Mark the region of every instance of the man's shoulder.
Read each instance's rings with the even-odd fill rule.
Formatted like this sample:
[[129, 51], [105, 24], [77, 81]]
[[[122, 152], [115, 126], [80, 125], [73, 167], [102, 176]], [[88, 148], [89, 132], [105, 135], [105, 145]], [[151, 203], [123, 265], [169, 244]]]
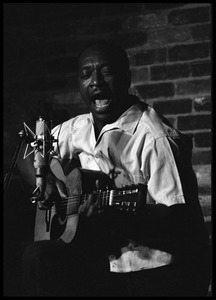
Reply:
[[81, 114], [74, 117], [69, 120], [69, 124], [70, 123], [72, 127], [79, 127], [81, 126], [90, 120], [91, 116], [90, 118], [90, 113], [84, 113], [86, 114]]
[[165, 137], [168, 138], [174, 142], [178, 147], [181, 151], [188, 152], [191, 160], [191, 152], [193, 147], [192, 140], [192, 135], [183, 133], [176, 128], [170, 123], [168, 119], [159, 113], [153, 108], [149, 105], [145, 107], [142, 103], [144, 110], [143, 108], [143, 113], [140, 122], [141, 126], [145, 126], [145, 132], [147, 132], [149, 136], [152, 140]]
[[59, 131], [64, 132], [68, 132], [68, 133], [75, 129], [76, 129], [83, 126], [89, 119], [90, 121], [90, 114], [88, 113], [84, 114], [81, 114], [71, 118], [54, 127], [52, 131], [54, 133]]
[[158, 138], [162, 136], [178, 135], [177, 131], [167, 119], [159, 113], [151, 106], [145, 103], [140, 102], [139, 105], [141, 107], [142, 111], [142, 116], [140, 120], [140, 125], [145, 127], [145, 130], [154, 137]]

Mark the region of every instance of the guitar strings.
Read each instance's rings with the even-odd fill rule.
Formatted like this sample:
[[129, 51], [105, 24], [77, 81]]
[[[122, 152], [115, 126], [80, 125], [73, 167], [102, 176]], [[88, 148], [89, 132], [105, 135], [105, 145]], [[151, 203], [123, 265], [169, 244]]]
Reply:
[[[87, 198], [89, 195], [90, 194], [85, 194], [83, 195], [76, 195], [69, 197], [63, 198], [62, 202], [61, 203], [65, 202], [67, 203], [74, 202], [74, 200], [79, 200], [83, 198]], [[107, 197], [109, 199], [111, 193], [110, 191], [108, 192], [102, 192], [100, 195], [99, 199], [104, 200], [104, 199], [107, 200]], [[116, 194], [118, 195], [112, 194], [113, 199], [114, 198], [115, 198], [119, 196], [120, 195], [125, 195], [137, 193], [138, 192], [135, 192], [131, 193], [129, 192], [125, 193], [124, 192], [120, 193]]]
[[[65, 198], [62, 199], [60, 209], [65, 209], [69, 204], [71, 209], [78, 206], [83, 203], [87, 200], [88, 194], [83, 194], [85, 195], [77, 195]], [[99, 205], [108, 205], [111, 192], [112, 191], [103, 191], [105, 192], [101, 192], [99, 199]], [[121, 194], [121, 192], [116, 195], [114, 193], [112, 196], [113, 203], [117, 203], [118, 201], [115, 202], [115, 198], [119, 197], [119, 195], [133, 194], [136, 193], [137, 195], [137, 192], [130, 193], [130, 192], [125, 193], [123, 190]]]

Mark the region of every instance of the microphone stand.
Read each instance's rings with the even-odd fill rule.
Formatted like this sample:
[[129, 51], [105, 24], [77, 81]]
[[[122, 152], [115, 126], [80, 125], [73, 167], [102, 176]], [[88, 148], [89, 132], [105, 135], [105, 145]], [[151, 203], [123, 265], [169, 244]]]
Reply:
[[15, 151], [11, 164], [9, 170], [6, 174], [4, 180], [4, 194], [6, 195], [8, 191], [13, 173], [18, 159], [21, 148], [26, 136], [24, 130], [22, 130], [18, 133], [20, 138]]

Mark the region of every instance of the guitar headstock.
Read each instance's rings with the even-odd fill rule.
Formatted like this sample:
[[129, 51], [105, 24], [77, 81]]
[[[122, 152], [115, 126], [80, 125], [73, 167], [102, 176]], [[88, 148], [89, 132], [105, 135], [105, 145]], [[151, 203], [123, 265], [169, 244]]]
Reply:
[[109, 191], [110, 195], [109, 196], [109, 204], [110, 206], [114, 206], [121, 210], [128, 211], [136, 211], [136, 210], [141, 208], [142, 207], [146, 204], [146, 200], [147, 186], [142, 184], [141, 184], [136, 185], [124, 186], [122, 188], [118, 188], [114, 190]]

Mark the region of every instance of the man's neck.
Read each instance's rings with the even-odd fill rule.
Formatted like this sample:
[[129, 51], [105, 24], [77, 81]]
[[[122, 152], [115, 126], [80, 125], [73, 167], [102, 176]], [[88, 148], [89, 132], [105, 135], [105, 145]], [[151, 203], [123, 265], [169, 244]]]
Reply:
[[121, 106], [121, 108], [117, 114], [116, 113], [116, 117], [111, 120], [101, 120], [94, 118], [94, 122], [95, 134], [96, 139], [97, 139], [103, 127], [108, 124], [114, 123], [128, 108], [134, 104], [135, 104], [135, 98], [136, 97], [128, 95], [130, 96], [125, 97], [126, 101], [124, 106]]
[[106, 124], [107, 123], [103, 123], [101, 122], [96, 120], [94, 124], [95, 124], [94, 126], [95, 132], [95, 136], [97, 141], [97, 139], [102, 129]]

